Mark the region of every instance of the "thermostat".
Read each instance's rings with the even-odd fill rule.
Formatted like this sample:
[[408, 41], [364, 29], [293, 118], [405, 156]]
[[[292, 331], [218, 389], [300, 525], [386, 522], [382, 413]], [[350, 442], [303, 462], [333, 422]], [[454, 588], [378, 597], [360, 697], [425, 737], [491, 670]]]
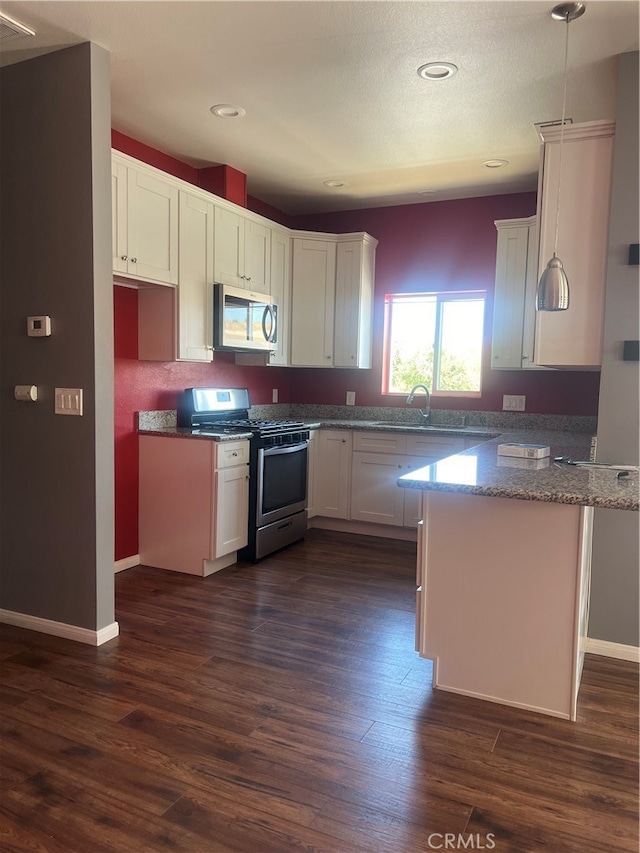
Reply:
[[27, 335], [38, 337], [51, 335], [51, 318], [48, 316], [43, 315], [39, 316], [31, 316], [27, 317]]

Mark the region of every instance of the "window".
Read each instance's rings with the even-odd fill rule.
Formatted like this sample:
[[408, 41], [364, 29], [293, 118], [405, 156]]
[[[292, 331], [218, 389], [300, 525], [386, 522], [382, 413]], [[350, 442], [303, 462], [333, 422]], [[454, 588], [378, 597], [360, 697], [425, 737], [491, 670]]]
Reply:
[[391, 294], [385, 296], [385, 337], [382, 393], [408, 393], [416, 383], [425, 383], [433, 395], [454, 396], [480, 396], [485, 295], [481, 292], [449, 292], [439, 293]]

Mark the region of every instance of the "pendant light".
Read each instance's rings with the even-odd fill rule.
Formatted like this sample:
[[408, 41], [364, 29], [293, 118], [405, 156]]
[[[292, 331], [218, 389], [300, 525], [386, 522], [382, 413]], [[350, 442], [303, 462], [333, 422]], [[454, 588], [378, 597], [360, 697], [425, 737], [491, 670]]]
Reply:
[[552, 9], [551, 15], [554, 20], [564, 21], [566, 24], [563, 101], [560, 139], [559, 146], [558, 185], [556, 203], [555, 231], [553, 256], [549, 261], [539, 281], [536, 297], [536, 311], [560, 311], [569, 309], [569, 284], [561, 259], [557, 256], [558, 240], [563, 145], [566, 111], [566, 105], [569, 34], [569, 23], [582, 15], [585, 11], [585, 5], [580, 2], [560, 4]]

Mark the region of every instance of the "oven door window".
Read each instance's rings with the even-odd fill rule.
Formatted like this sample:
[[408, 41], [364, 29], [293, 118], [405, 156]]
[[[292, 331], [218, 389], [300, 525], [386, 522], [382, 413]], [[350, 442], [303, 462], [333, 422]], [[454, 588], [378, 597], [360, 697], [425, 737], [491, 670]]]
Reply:
[[282, 447], [270, 448], [260, 451], [260, 462], [258, 500], [258, 514], [260, 523], [276, 519], [301, 510], [306, 506], [307, 488], [307, 443], [291, 447]]

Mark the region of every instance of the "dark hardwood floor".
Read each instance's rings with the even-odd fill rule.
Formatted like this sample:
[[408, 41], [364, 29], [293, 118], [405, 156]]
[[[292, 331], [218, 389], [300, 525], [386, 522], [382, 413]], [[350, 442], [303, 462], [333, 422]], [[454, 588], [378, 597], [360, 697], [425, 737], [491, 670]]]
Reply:
[[414, 545], [312, 530], [306, 540], [254, 565], [240, 564], [204, 580], [140, 566], [116, 576], [116, 599], [121, 635], [98, 649], [12, 627], [1, 626], [0, 850], [57, 853], [135, 852], [342, 853], [406, 853], [460, 849], [570, 853], [638, 850], [638, 666], [595, 656], [587, 656], [577, 724], [431, 690], [431, 665], [414, 652]]

